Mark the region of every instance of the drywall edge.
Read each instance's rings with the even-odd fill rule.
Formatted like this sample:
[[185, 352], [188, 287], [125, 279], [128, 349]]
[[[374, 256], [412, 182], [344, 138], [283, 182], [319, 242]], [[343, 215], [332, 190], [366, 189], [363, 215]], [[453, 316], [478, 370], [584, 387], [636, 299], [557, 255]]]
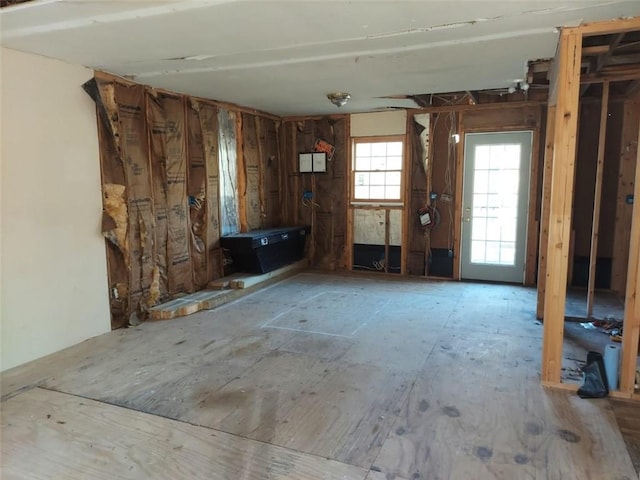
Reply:
[[54, 352], [110, 330], [106, 261], [103, 239], [100, 232], [101, 202], [98, 140], [94, 104], [80, 86], [94, 74], [89, 69], [34, 55], [1, 48], [1, 139], [1, 267], [1, 371]]

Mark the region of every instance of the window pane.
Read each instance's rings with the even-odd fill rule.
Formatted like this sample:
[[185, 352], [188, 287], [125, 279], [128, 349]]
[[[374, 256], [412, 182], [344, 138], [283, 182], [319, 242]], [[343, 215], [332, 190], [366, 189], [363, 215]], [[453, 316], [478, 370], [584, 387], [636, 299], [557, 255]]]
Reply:
[[355, 184], [361, 186], [365, 185], [369, 185], [369, 175], [371, 174], [364, 172], [357, 172], [355, 176]]
[[355, 156], [353, 164], [353, 179], [354, 185], [353, 198], [360, 200], [402, 200], [401, 186], [403, 161], [402, 156], [403, 142], [355, 142]]
[[487, 242], [486, 247], [486, 252], [485, 263], [494, 263], [498, 264], [500, 261], [500, 242]]
[[370, 170], [371, 168], [371, 162], [370, 157], [357, 157], [355, 163], [355, 170]]
[[365, 199], [369, 198], [369, 187], [367, 186], [355, 186], [354, 194], [354, 198], [361, 199]]
[[402, 156], [402, 142], [389, 142], [387, 145], [387, 155], [390, 156]]
[[371, 173], [370, 174], [370, 184], [380, 186], [385, 185], [385, 173], [383, 172], [373, 172]]
[[505, 265], [515, 265], [515, 243], [507, 242], [508, 243], [502, 242], [500, 250], [500, 264]]
[[484, 241], [472, 241], [471, 256], [471, 263], [485, 263], [485, 245], [486, 245]]
[[486, 220], [481, 218], [474, 218], [472, 226], [472, 240], [485, 240], [486, 236]]
[[373, 157], [371, 160], [371, 170], [383, 170], [387, 169], [386, 161], [386, 157]]
[[374, 186], [372, 185], [370, 189], [370, 198], [377, 199], [385, 199], [385, 187], [383, 186]]
[[490, 147], [485, 145], [486, 146], [476, 146], [475, 151], [475, 170], [482, 169], [488, 169], [489, 167], [490, 151]]
[[367, 143], [356, 143], [356, 156], [370, 156], [371, 154], [371, 144]]
[[389, 156], [391, 157], [387, 157], [387, 169], [390, 170], [401, 170], [402, 168], [402, 157], [398, 156]]
[[400, 186], [387, 186], [386, 189], [385, 196], [384, 198], [388, 200], [399, 200], [401, 197], [400, 190]]
[[380, 143], [372, 143], [371, 146], [371, 155], [374, 156], [379, 156], [386, 157], [387, 154], [386, 147], [387, 144], [383, 142], [378, 142]]
[[390, 185], [397, 186], [401, 185], [401, 173], [399, 172], [387, 172], [386, 175], [386, 185]]
[[474, 175], [474, 193], [488, 193], [489, 176], [487, 171], [476, 171]]
[[499, 219], [487, 218], [487, 232], [486, 236], [487, 240], [491, 240], [498, 241], [501, 239], [501, 222]]

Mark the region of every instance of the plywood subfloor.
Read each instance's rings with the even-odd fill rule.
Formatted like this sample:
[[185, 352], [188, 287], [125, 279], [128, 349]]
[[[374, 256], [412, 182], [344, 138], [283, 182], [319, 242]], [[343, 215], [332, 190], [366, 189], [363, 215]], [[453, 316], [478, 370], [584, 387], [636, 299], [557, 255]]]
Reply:
[[[535, 290], [520, 287], [447, 282], [422, 282], [304, 273], [215, 310], [180, 319], [111, 332], [61, 352], [3, 374], [3, 464], [10, 459], [15, 478], [36, 478], [50, 457], [72, 469], [95, 465], [93, 447], [107, 427], [91, 424], [80, 403], [108, 413], [95, 413], [109, 417], [122, 435], [101, 440], [103, 447], [114, 444], [108, 460], [130, 467], [130, 447], [145, 433], [162, 439], [162, 431], [178, 425], [197, 438], [186, 451], [194, 450], [194, 478], [207, 478], [207, 469], [225, 472], [238, 468], [222, 445], [204, 443], [199, 435], [221, 438], [258, 459], [232, 478], [313, 478], [311, 470], [319, 467], [318, 478], [401, 479], [610, 479], [637, 478], [608, 400], [582, 400], [570, 393], [544, 390], [539, 380], [542, 327], [535, 319]], [[35, 413], [46, 411], [38, 404], [51, 402], [81, 424], [59, 434], [62, 424], [47, 423]], [[265, 461], [292, 465], [288, 473], [265, 474]], [[164, 446], [158, 446], [155, 460], [161, 464], [172, 461]], [[154, 478], [177, 478], [170, 469]], [[149, 419], [155, 430], [137, 431]]]
[[633, 463], [637, 471], [640, 473], [640, 407], [637, 402], [633, 402], [615, 399], [612, 402], [616, 418], [626, 444]]

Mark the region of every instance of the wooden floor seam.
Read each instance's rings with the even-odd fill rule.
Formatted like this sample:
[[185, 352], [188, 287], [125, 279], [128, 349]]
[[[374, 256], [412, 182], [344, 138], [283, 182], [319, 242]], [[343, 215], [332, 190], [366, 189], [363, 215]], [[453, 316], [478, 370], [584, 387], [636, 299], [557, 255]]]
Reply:
[[158, 417], [205, 430], [222, 433], [238, 438], [268, 446], [275, 446], [290, 451], [320, 459], [331, 460], [349, 466], [363, 468], [351, 464], [327, 457], [285, 446], [266, 442], [261, 440], [252, 438], [228, 431], [200, 424], [190, 422], [162, 415], [139, 410], [129, 407], [120, 405], [102, 400], [84, 396], [39, 385], [26, 391], [38, 389], [53, 392], [75, 398], [87, 400], [117, 408], [126, 410], [140, 414], [145, 416]]

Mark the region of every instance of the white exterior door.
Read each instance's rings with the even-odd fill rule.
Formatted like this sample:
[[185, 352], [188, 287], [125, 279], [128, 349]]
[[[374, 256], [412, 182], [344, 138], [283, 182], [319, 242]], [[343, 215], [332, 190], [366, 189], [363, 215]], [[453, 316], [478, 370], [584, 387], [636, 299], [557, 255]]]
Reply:
[[461, 278], [471, 279], [520, 283], [524, 282], [527, 219], [531, 155], [532, 131], [517, 132], [481, 133], [466, 134], [465, 140], [463, 203], [462, 215]]

